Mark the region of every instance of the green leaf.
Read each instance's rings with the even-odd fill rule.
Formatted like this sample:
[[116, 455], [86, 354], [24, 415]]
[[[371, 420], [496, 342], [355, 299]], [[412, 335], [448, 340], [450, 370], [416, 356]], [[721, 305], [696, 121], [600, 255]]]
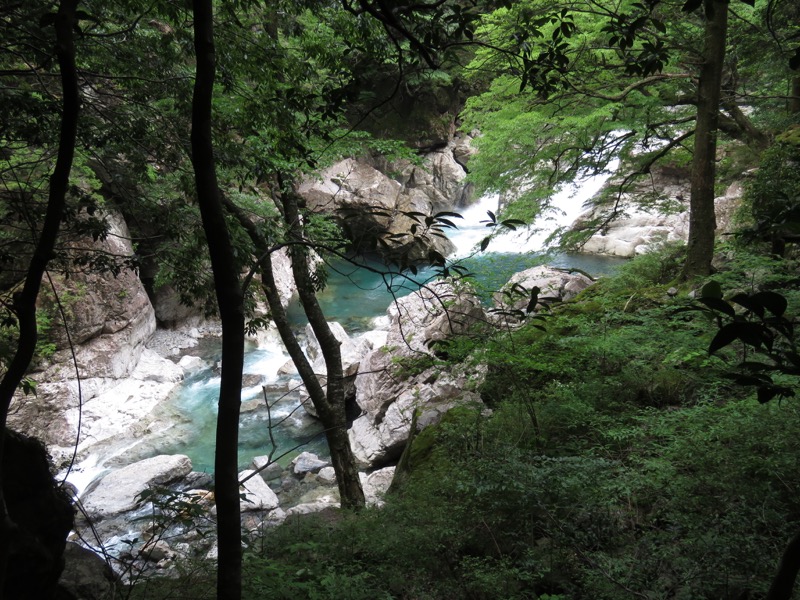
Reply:
[[770, 291], [762, 291], [764, 292], [759, 292], [750, 297], [752, 301], [759, 303], [776, 316], [780, 317], [784, 314], [788, 306], [788, 302], [786, 298], [780, 294]]
[[683, 6], [682, 9], [683, 12], [687, 12], [689, 13], [694, 11], [699, 8], [702, 4], [703, 0], [687, 0]]
[[435, 214], [433, 218], [440, 219], [443, 217], [448, 217], [459, 218], [463, 219], [463, 215], [453, 212], [443, 211]]
[[720, 329], [715, 336], [709, 346], [708, 353], [712, 354], [721, 349], [727, 346], [739, 338], [739, 327], [740, 323], [729, 323], [720, 328]]
[[757, 398], [760, 404], [764, 404], [768, 402], [773, 399], [776, 395], [780, 394], [780, 389], [772, 386], [765, 386], [757, 388]]
[[491, 240], [491, 236], [488, 236], [481, 240], [480, 245], [480, 251], [485, 251], [486, 249], [489, 245]]
[[735, 317], [735, 310], [729, 303], [719, 298], [713, 297], [703, 297], [698, 300], [700, 302], [713, 310], [724, 313], [731, 317]]
[[764, 317], [764, 307], [754, 296], [750, 296], [746, 294], [741, 293], [734, 295], [731, 299], [731, 301], [736, 303], [762, 318]]
[[538, 295], [541, 289], [537, 286], [534, 286], [530, 291], [530, 300], [526, 308], [526, 313], [530, 313], [534, 311], [538, 302]]
[[722, 289], [720, 285], [717, 281], [711, 281], [708, 282], [701, 288], [700, 293], [700, 298], [712, 298], [723, 299], [723, 294]]

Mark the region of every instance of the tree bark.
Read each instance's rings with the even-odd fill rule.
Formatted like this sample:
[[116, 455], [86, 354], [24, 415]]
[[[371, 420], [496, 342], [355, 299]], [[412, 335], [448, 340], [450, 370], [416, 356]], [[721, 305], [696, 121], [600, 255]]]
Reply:
[[692, 166], [689, 235], [686, 261], [682, 273], [683, 279], [710, 274], [714, 249], [716, 222], [714, 200], [715, 192], [716, 152], [722, 76], [727, 38], [728, 3], [720, 0], [705, 0], [704, 4], [706, 16], [703, 61], [699, 76], [694, 151]]
[[[66, 196], [74, 155], [80, 100], [75, 58], [73, 31], [78, 0], [62, 0], [55, 16], [56, 52], [61, 77], [62, 93], [62, 115], [57, 160], [49, 182], [48, 204], [42, 229], [28, 268], [22, 290], [15, 294], [13, 303], [19, 326], [19, 334], [16, 351], [0, 384], [0, 466], [3, 462], [2, 457], [8, 412], [13, 397], [29, 366], [35, 351], [37, 340], [36, 303], [43, 275], [52, 256], [66, 204]], [[0, 600], [3, 598], [7, 563], [15, 525], [8, 514], [3, 491], [4, 483], [0, 467]]]
[[798, 532], [789, 543], [783, 554], [778, 570], [771, 585], [765, 600], [790, 600], [794, 586], [800, 567], [800, 532]]
[[210, 255], [216, 296], [222, 325], [222, 364], [216, 435], [215, 470], [215, 494], [217, 509], [218, 560], [217, 595], [218, 600], [239, 600], [241, 596], [241, 535], [238, 472], [238, 436], [245, 335], [244, 326], [244, 298], [233, 247], [226, 222], [217, 180], [212, 138], [212, 99], [215, 74], [215, 52], [213, 30], [213, 12], [211, 0], [193, 0], [196, 71], [192, 108], [191, 150], [199, 206]]

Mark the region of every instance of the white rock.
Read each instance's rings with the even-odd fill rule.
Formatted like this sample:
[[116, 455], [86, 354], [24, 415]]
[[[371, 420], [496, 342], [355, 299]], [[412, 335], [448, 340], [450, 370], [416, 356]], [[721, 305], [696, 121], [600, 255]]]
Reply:
[[315, 454], [307, 452], [303, 452], [292, 460], [293, 470], [294, 474], [300, 476], [309, 473], [314, 473], [318, 472], [324, 467], [329, 466], [330, 462], [322, 460]]
[[539, 299], [550, 299], [554, 301], [565, 301], [570, 300], [593, 283], [591, 279], [579, 273], [571, 273], [545, 266], [538, 266], [514, 274], [502, 288], [500, 292], [495, 293], [494, 300], [496, 306], [506, 308], [513, 308], [519, 310], [524, 310], [528, 304], [530, 299], [529, 295], [514, 298], [509, 304], [509, 299], [502, 291], [510, 289], [515, 285], [519, 285], [529, 291], [537, 286], [540, 290], [538, 295]]
[[200, 357], [188, 355], [183, 355], [177, 364], [183, 369], [185, 373], [194, 373], [207, 367], [207, 363]]
[[314, 502], [299, 504], [286, 510], [286, 517], [301, 514], [309, 514], [322, 511], [331, 508], [336, 508], [340, 507], [340, 503], [332, 499], [329, 502], [323, 499]]
[[[70, 388], [74, 398], [74, 404], [62, 412], [72, 431], [77, 431], [79, 420], [81, 425], [80, 438], [77, 451], [83, 455], [94, 445], [124, 434], [132, 439], [146, 429], [150, 414], [157, 405], [165, 399], [175, 387], [176, 383], [160, 383], [130, 378], [119, 380], [103, 381], [100, 388], [104, 390], [90, 400], [85, 400], [80, 411], [78, 407], [77, 392], [75, 388]], [[107, 389], [102, 388], [110, 383], [115, 385]], [[82, 382], [82, 387], [88, 382]]]
[[184, 455], [160, 455], [111, 471], [101, 479], [98, 485], [81, 499], [84, 508], [91, 518], [100, 519], [137, 508], [136, 497], [151, 486], [166, 484], [182, 477], [191, 472], [192, 466], [190, 459]]
[[253, 458], [252, 463], [253, 467], [258, 470], [262, 478], [266, 481], [273, 479], [280, 476], [283, 470], [281, 466], [276, 462], [271, 462], [269, 456], [258, 456]]
[[[259, 510], [273, 510], [279, 506], [279, 501], [275, 493], [258, 474], [249, 479], [240, 487], [240, 491], [244, 494], [246, 499], [240, 502], [240, 510], [243, 512]], [[254, 470], [247, 470], [239, 473], [239, 481], [252, 474]]]
[[359, 476], [368, 506], [379, 506], [383, 505], [383, 497], [388, 490], [392, 482], [395, 471], [395, 465], [374, 471], [368, 475], [362, 472]]
[[132, 378], [144, 381], [152, 381], [158, 383], [176, 383], [181, 382], [184, 376], [183, 369], [178, 365], [166, 358], [159, 356], [155, 351], [148, 349], [144, 349], [140, 359], [135, 369], [131, 374]]
[[321, 483], [326, 485], [330, 485], [336, 483], [336, 476], [334, 468], [332, 466], [328, 466], [321, 469], [317, 475], [317, 480]]

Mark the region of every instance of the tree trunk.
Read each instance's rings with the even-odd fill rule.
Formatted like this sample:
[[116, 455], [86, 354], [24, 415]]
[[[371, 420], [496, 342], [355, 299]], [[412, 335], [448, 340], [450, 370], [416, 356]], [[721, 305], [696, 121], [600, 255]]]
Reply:
[[792, 78], [792, 91], [791, 93], [792, 97], [789, 104], [789, 111], [793, 114], [800, 113], [800, 76], [796, 76]]
[[[13, 397], [31, 362], [37, 341], [36, 302], [44, 273], [51, 258], [65, 209], [66, 197], [74, 154], [80, 100], [75, 58], [73, 31], [78, 0], [62, 0], [54, 22], [56, 37], [56, 53], [60, 71], [63, 95], [61, 127], [56, 165], [50, 178], [48, 203], [43, 226], [26, 275], [22, 290], [15, 294], [13, 303], [19, 326], [19, 335], [16, 352], [0, 382], [0, 462], [1, 466], [8, 411]], [[4, 594], [6, 570], [14, 526], [8, 514], [3, 491], [2, 469], [0, 467], [0, 600]]]
[[207, 240], [214, 278], [214, 284], [222, 326], [222, 364], [216, 435], [215, 470], [215, 494], [217, 509], [218, 559], [217, 596], [218, 600], [239, 600], [241, 596], [241, 534], [238, 473], [238, 436], [245, 335], [243, 293], [234, 252], [226, 222], [217, 180], [213, 150], [211, 120], [212, 99], [215, 71], [215, 51], [213, 33], [213, 13], [211, 0], [193, 0], [196, 72], [192, 109], [191, 150], [197, 193], [197, 199]]
[[[347, 432], [345, 397], [345, 389], [340, 348], [340, 343], [333, 334], [318, 303], [315, 288], [309, 272], [307, 248], [301, 244], [289, 245], [293, 274], [302, 306], [320, 346], [326, 364], [327, 374], [327, 391], [325, 401], [315, 406], [325, 429], [333, 466], [336, 472], [342, 508], [361, 509], [366, 503]], [[302, 219], [299, 212], [297, 196], [290, 189], [281, 195], [285, 218], [289, 226], [290, 241], [303, 242]]]
[[[231, 202], [226, 200], [225, 205], [247, 232], [258, 253], [262, 284], [273, 321], [289, 354], [295, 365], [325, 430], [334, 469], [336, 473], [342, 507], [359, 509], [366, 504], [356, 465], [347, 433], [343, 374], [339, 343], [333, 335], [319, 306], [308, 270], [307, 252], [303, 244], [291, 246], [293, 274], [304, 309], [320, 344], [326, 362], [327, 376], [327, 394], [321, 385], [297, 339], [280, 300], [274, 278], [271, 257], [272, 249], [248, 216]], [[292, 215], [298, 216], [296, 201], [285, 201]]]
[[800, 571], [800, 533], [797, 533], [790, 542], [784, 552], [778, 569], [765, 600], [790, 600], [798, 572]]
[[686, 261], [682, 273], [683, 279], [710, 274], [714, 249], [716, 222], [714, 200], [716, 153], [721, 85], [727, 35], [728, 3], [720, 0], [704, 0], [706, 17], [703, 60], [698, 83], [697, 111], [691, 185], [689, 236]]

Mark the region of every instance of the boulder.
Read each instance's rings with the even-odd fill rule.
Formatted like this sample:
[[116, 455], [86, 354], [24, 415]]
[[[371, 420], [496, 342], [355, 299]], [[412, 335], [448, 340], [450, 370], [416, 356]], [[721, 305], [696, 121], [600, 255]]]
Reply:
[[183, 355], [177, 365], [182, 368], [185, 374], [195, 373], [203, 369], [208, 367], [208, 364], [200, 357], [188, 355]]
[[329, 466], [331, 462], [322, 460], [315, 454], [307, 452], [303, 452], [292, 460], [293, 470], [292, 468], [294, 474], [301, 477], [308, 473], [316, 473], [325, 467]]
[[109, 598], [121, 597], [123, 593], [123, 586], [109, 565], [99, 556], [93, 552], [73, 542], [68, 542], [64, 553], [65, 563], [64, 570], [59, 581], [59, 586], [61, 590], [59, 598], [63, 597], [80, 600], [105, 600]]
[[360, 479], [365, 496], [367, 504], [371, 506], [379, 506], [383, 505], [383, 497], [388, 490], [392, 482], [395, 471], [395, 466], [391, 466], [374, 471], [369, 474], [363, 472], [359, 474]]
[[[279, 507], [279, 501], [276, 494], [267, 484], [261, 476], [257, 474], [246, 481], [240, 488], [241, 493], [246, 497], [240, 503], [240, 510], [244, 512], [265, 510], [270, 511]], [[247, 470], [239, 473], [239, 481], [254, 473], [254, 470]]]
[[430, 251], [446, 256], [455, 250], [454, 245], [446, 238], [433, 235], [407, 213], [413, 212], [429, 215], [437, 211], [438, 201], [430, 198], [420, 188], [412, 187], [406, 188], [399, 182], [389, 177], [370, 165], [348, 157], [323, 171], [320, 179], [307, 180], [301, 184], [299, 191], [311, 211], [335, 215], [349, 239], [359, 251], [378, 251], [387, 259], [411, 263], [428, 263]]
[[280, 477], [283, 470], [281, 466], [276, 462], [269, 462], [272, 460], [267, 456], [258, 456], [253, 458], [252, 463], [255, 470], [259, 470], [259, 473], [266, 482]]
[[186, 455], [160, 455], [134, 463], [125, 467], [111, 471], [101, 478], [98, 484], [81, 498], [84, 509], [89, 517], [98, 520], [135, 509], [137, 505], [136, 497], [150, 487], [156, 485], [165, 485], [189, 474], [192, 470], [191, 460]]
[[[407, 440], [414, 411], [419, 410], [418, 423], [424, 425], [436, 422], [445, 411], [459, 402], [481, 402], [477, 390], [485, 374], [485, 369], [467, 366], [454, 367], [443, 373], [436, 365], [424, 367], [424, 357], [433, 356], [430, 342], [444, 340], [452, 335], [462, 333], [488, 319], [479, 300], [469, 289], [457, 289], [451, 283], [437, 282], [398, 300], [388, 311], [390, 323], [387, 339], [387, 346], [370, 352], [363, 360], [356, 381], [356, 401], [363, 412], [354, 422], [348, 433], [356, 458], [364, 467], [381, 465], [398, 457]], [[397, 358], [411, 360], [423, 358], [420, 371], [411, 375], [398, 364]]]
[[537, 286], [540, 291], [538, 295], [540, 300], [560, 302], [570, 300], [593, 283], [591, 279], [585, 275], [575, 272], [569, 272], [545, 266], [537, 266], [514, 274], [499, 292], [495, 292], [493, 300], [496, 307], [506, 309], [525, 310], [530, 300], [530, 294], [510, 295], [506, 292], [515, 288], [513, 286], [520, 286], [528, 291]]
[[157, 383], [167, 383], [176, 384], [183, 380], [184, 374], [183, 368], [170, 360], [159, 356], [155, 351], [145, 348], [142, 353], [139, 361], [131, 374], [131, 378], [143, 381], [149, 381]]
[[332, 485], [336, 483], [336, 476], [334, 468], [331, 466], [328, 466], [321, 468], [317, 475], [317, 481], [324, 485]]

